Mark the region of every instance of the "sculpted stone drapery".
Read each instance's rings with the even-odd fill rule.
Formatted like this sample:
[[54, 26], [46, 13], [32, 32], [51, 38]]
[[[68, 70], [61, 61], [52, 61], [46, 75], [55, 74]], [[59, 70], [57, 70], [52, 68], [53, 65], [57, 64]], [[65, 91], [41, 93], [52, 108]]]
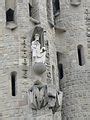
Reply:
[[41, 46], [41, 44], [39, 42], [39, 36], [40, 38], [39, 34], [35, 34], [35, 40], [33, 41], [32, 42], [31, 48], [32, 52], [32, 57], [33, 61], [32, 59], [33, 63], [37, 63], [40, 62], [45, 63], [45, 59], [46, 53], [45, 47], [40, 48]]
[[59, 110], [61, 110], [62, 103], [62, 99], [63, 93], [62, 92], [57, 90], [52, 86], [43, 85], [39, 82], [38, 84], [34, 84], [33, 86], [29, 91], [30, 104], [32, 109], [34, 110], [38, 110], [42, 109], [42, 108], [47, 106], [49, 109], [52, 109], [53, 114]]
[[44, 86], [40, 83], [36, 84], [32, 85], [34, 86], [29, 90], [29, 95], [30, 99], [31, 107], [33, 110], [39, 110], [47, 105], [48, 101], [47, 96], [47, 87], [45, 84]]

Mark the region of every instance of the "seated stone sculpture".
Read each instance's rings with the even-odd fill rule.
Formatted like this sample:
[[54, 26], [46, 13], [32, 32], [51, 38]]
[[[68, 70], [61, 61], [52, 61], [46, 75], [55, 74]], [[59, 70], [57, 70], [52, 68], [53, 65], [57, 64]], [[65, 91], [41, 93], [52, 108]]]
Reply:
[[41, 44], [39, 42], [39, 34], [35, 34], [35, 40], [33, 41], [32, 42], [31, 48], [32, 52], [32, 59], [33, 63], [37, 63], [40, 62], [45, 63], [45, 59], [46, 53], [45, 47], [40, 48], [41, 46]]

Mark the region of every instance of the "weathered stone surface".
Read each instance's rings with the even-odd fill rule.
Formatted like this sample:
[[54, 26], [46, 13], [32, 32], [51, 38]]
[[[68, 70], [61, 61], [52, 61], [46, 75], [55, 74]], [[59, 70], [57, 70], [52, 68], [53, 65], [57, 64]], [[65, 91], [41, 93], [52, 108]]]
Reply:
[[[46, 31], [46, 35], [44, 39], [44, 44], [47, 49], [46, 58], [46, 70], [43, 75], [38, 76], [42, 82], [48, 85], [54, 84], [56, 88], [60, 88], [63, 92], [63, 96], [62, 117], [63, 120], [90, 120], [90, 44], [90, 28], [90, 0], [81, 0], [77, 7], [71, 5], [70, 0], [60, 0], [60, 13], [55, 19], [55, 23], [59, 26], [60, 30], [54, 28], [54, 22], [53, 9], [52, 5], [51, 0], [33, 0], [32, 4], [33, 8], [32, 17], [33, 19], [30, 20], [29, 11], [29, 0], [16, 0], [15, 4], [15, 8], [14, 17], [16, 25], [8, 24], [7, 27], [6, 18], [6, 11], [8, 7], [5, 4], [5, 0], [0, 0], [0, 120], [33, 120], [37, 119], [46, 120], [60, 120], [61, 112], [57, 112], [53, 117], [52, 110], [44, 110], [44, 112], [38, 111], [33, 116], [34, 112], [30, 109], [32, 108], [28, 105], [28, 101], [27, 92], [29, 88], [31, 88], [35, 81], [38, 79], [33, 72], [32, 61], [31, 45], [33, 32], [37, 25], [38, 24]], [[79, 66], [77, 48], [79, 44], [83, 45], [84, 49], [85, 64], [83, 66]], [[59, 79], [58, 73], [57, 62], [57, 58], [56, 53], [57, 51], [61, 53], [62, 57], [60, 61], [63, 65], [64, 78]], [[16, 84], [16, 96], [12, 96], [11, 77], [11, 72], [17, 71]], [[52, 65], [54, 66], [55, 80], [53, 81], [52, 69]], [[63, 25], [66, 31], [61, 33], [62, 25]], [[48, 10], [46, 5], [50, 6]], [[48, 20], [51, 20], [49, 25]], [[63, 24], [60, 24], [61, 19]], [[49, 4], [45, 3], [49, 1]], [[60, 85], [59, 83], [60, 80]]]
[[40, 75], [41, 74], [45, 72], [46, 70], [46, 65], [44, 63], [40, 62], [39, 63], [35, 63], [33, 66], [33, 68], [35, 73]]

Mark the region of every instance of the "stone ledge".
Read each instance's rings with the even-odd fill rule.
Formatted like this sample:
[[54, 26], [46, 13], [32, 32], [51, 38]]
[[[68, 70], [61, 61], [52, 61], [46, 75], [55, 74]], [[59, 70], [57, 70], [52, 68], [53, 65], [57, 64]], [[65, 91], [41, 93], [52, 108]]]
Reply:
[[74, 6], [78, 6], [82, 3], [81, 2], [77, 2], [75, 3], [71, 2], [71, 5]]
[[55, 30], [59, 30], [61, 32], [66, 32], [66, 28], [63, 22], [63, 21], [64, 20], [59, 17], [58, 16], [55, 20], [55, 25], [54, 26]]
[[17, 29], [17, 27], [16, 23], [12, 22], [7, 22], [6, 27], [9, 29], [14, 30], [16, 27]]
[[61, 27], [56, 25], [54, 27], [55, 29], [60, 31], [61, 32], [66, 32], [66, 28], [65, 27]]

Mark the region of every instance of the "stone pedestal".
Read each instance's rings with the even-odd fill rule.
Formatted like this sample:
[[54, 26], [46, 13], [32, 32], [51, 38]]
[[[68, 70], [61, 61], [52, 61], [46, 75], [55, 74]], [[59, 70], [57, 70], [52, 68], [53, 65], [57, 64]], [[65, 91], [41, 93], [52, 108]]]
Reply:
[[39, 110], [41, 111], [33, 112], [33, 114], [27, 117], [29, 118], [26, 120], [62, 120], [61, 117], [61, 111], [59, 111], [54, 114], [53, 115], [51, 110]]
[[37, 111], [33, 116], [32, 114], [32, 119], [29, 120], [53, 120], [53, 115], [51, 110], [39, 110], [41, 111]]

